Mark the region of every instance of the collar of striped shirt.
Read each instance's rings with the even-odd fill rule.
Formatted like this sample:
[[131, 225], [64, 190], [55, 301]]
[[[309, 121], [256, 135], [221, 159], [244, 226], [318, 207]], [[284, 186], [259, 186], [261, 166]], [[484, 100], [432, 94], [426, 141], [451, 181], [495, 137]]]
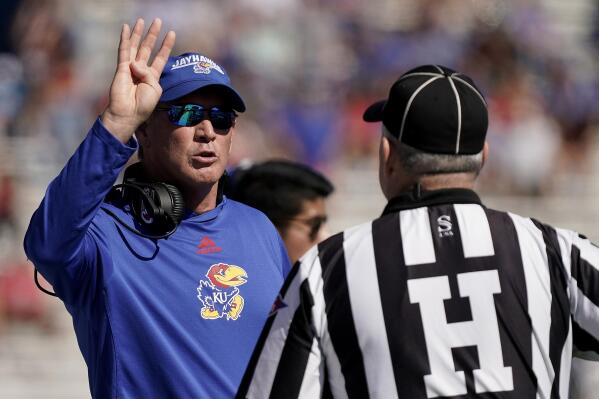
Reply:
[[422, 190], [419, 185], [415, 185], [411, 191], [405, 192], [396, 197], [392, 198], [388, 203], [383, 211], [383, 215], [389, 214], [403, 210], [442, 204], [459, 203], [457, 204], [472, 203], [482, 205], [480, 198], [474, 191], [468, 189], [458, 188], [434, 190], [430, 191]]

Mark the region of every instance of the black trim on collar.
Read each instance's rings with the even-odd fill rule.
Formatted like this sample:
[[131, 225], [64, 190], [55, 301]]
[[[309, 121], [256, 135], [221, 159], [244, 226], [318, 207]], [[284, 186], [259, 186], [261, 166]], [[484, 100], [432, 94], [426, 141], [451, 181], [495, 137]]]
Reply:
[[478, 195], [470, 189], [456, 188], [427, 191], [421, 189], [420, 185], [416, 184], [411, 191], [407, 191], [391, 199], [386, 206], [382, 215], [385, 215], [403, 210], [435, 205], [453, 203], [473, 203], [483, 205]]

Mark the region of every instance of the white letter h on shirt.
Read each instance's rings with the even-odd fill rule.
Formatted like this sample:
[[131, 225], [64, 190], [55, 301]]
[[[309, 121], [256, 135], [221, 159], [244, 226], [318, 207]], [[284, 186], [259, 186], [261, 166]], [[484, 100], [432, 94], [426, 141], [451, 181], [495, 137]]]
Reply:
[[477, 346], [480, 369], [473, 370], [473, 375], [476, 393], [513, 390], [512, 367], [504, 367], [502, 351], [493, 294], [500, 293], [501, 289], [497, 270], [489, 270], [458, 274], [457, 277], [460, 296], [470, 298], [472, 321], [448, 323], [443, 300], [451, 298], [448, 276], [443, 276], [408, 280], [408, 290], [411, 303], [419, 303], [431, 373], [424, 378], [428, 398], [461, 395], [467, 394], [464, 371], [455, 371], [452, 353], [452, 348], [471, 346]]

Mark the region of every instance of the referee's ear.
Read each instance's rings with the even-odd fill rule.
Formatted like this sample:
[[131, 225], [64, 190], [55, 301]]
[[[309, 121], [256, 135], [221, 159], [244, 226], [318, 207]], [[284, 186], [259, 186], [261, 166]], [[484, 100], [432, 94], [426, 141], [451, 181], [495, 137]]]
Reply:
[[381, 139], [380, 154], [380, 160], [382, 168], [383, 168], [388, 176], [393, 172], [395, 159], [395, 152], [393, 147], [393, 143], [391, 141], [386, 135], [382, 135]]
[[488, 158], [489, 152], [489, 146], [488, 141], [485, 141], [483, 148], [482, 155], [482, 161], [481, 170], [484, 166]]

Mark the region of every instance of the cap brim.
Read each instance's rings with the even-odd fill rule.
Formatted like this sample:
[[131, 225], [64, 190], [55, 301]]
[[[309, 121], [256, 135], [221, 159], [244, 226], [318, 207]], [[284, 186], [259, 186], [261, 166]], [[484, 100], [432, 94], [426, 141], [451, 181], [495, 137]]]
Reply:
[[236, 111], [245, 113], [246, 107], [241, 97], [236, 90], [226, 84], [214, 83], [213, 81], [197, 80], [183, 82], [163, 92], [159, 102], [165, 102], [172, 101], [189, 94], [199, 89], [211, 86], [223, 88], [222, 89], [228, 96], [230, 100], [232, 108]]
[[383, 110], [387, 100], [382, 100], [374, 103], [368, 107], [365, 111], [363, 115], [363, 120], [367, 122], [377, 122], [382, 121], [383, 117]]

